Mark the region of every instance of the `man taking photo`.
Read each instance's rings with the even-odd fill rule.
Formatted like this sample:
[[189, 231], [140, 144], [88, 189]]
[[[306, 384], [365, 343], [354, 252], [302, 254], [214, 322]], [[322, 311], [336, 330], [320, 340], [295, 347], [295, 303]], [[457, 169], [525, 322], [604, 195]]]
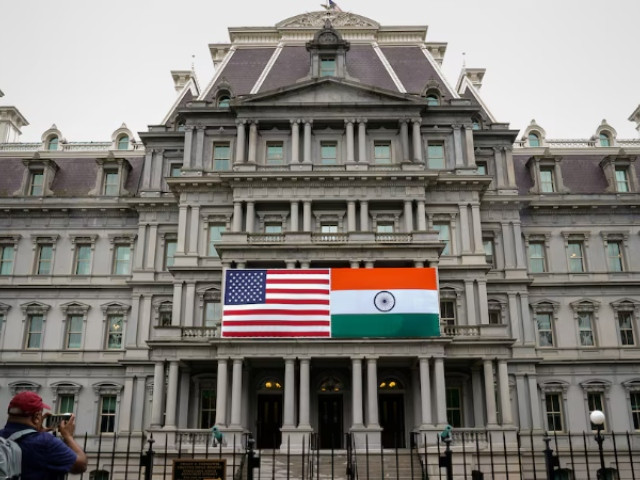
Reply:
[[63, 479], [66, 473], [81, 473], [87, 470], [87, 456], [74, 439], [75, 423], [75, 415], [72, 414], [68, 421], [62, 421], [58, 427], [61, 439], [54, 436], [44, 428], [44, 409], [51, 409], [48, 405], [44, 404], [41, 397], [33, 392], [25, 391], [15, 395], [9, 404], [8, 411], [8, 420], [4, 428], [0, 430], [0, 436], [7, 438], [18, 431], [27, 430], [34, 431], [23, 436], [17, 441], [22, 451], [22, 471], [21, 480], [58, 480]]

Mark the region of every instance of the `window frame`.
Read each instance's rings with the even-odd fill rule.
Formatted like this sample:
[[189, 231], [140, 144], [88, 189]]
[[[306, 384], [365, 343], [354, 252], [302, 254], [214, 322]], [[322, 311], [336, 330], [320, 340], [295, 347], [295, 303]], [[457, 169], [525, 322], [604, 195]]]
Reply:
[[[447, 160], [445, 142], [444, 140], [429, 140], [426, 147], [427, 155], [426, 154], [427, 162], [427, 168], [434, 170], [443, 170], [447, 168]], [[432, 149], [440, 149], [442, 156], [438, 156], [432, 155]], [[432, 161], [441, 159], [441, 166], [433, 165]]]
[[[92, 386], [97, 397], [98, 409], [97, 407], [96, 430], [96, 434], [115, 434], [118, 430], [119, 415], [122, 386], [117, 384], [107, 383], [93, 384]], [[104, 410], [104, 398], [114, 398], [114, 408], [113, 413], [109, 412], [105, 416], [112, 419], [107, 424], [112, 423], [113, 430], [106, 429], [108, 430], [103, 429], [105, 415]]]
[[[92, 275], [93, 259], [95, 248], [95, 244], [98, 237], [97, 235], [90, 235], [86, 236], [76, 235], [71, 235], [70, 238], [72, 246], [73, 263], [71, 273], [72, 275], [81, 276], [87, 276]], [[80, 260], [80, 252], [85, 247], [89, 247], [88, 254], [88, 259], [82, 261], [86, 261], [87, 269], [86, 273], [79, 273]]]
[[[393, 158], [393, 148], [391, 140], [375, 139], [373, 142], [373, 153], [372, 157], [374, 165], [383, 166], [391, 165], [394, 163]], [[378, 148], [386, 148], [388, 152], [388, 156], [378, 156]]]
[[[46, 236], [33, 235], [32, 240], [34, 251], [33, 275], [44, 277], [45, 276], [51, 276], [54, 274], [55, 258], [58, 235]], [[42, 248], [50, 248], [50, 259], [43, 259], [42, 255], [45, 250]], [[49, 270], [45, 272], [41, 267], [45, 264], [48, 264]]]
[[[105, 351], [123, 351], [125, 347], [125, 337], [129, 313], [131, 306], [116, 302], [112, 302], [107, 304], [101, 305], [101, 309], [103, 314], [103, 335], [104, 335], [102, 344]], [[111, 320], [117, 317], [121, 317], [121, 324], [119, 336], [119, 345], [115, 346], [110, 346], [110, 335], [116, 335], [118, 332], [112, 332]]]
[[177, 234], [169, 234], [164, 236], [163, 268], [163, 271], [168, 271], [170, 267], [174, 266], [175, 262], [175, 256], [177, 249]]
[[[26, 325], [24, 347], [25, 350], [41, 350], [43, 346], [45, 321], [45, 315], [42, 313], [32, 313], [28, 315]], [[32, 345], [30, 341], [37, 336], [37, 344]], [[34, 329], [34, 321], [39, 320], [39, 326]]]
[[[20, 306], [23, 314], [23, 324], [24, 330], [22, 348], [25, 350], [35, 350], [42, 349], [44, 344], [47, 316], [51, 306], [37, 302], [29, 302]], [[42, 322], [39, 333], [40, 337], [39, 347], [29, 347], [32, 317], [36, 316], [42, 317]]]
[[[32, 169], [29, 173], [29, 177], [28, 196], [38, 197], [44, 196], [44, 192], [45, 184], [44, 186], [45, 178], [45, 173], [44, 169]], [[37, 178], [40, 181], [36, 182]]]
[[[0, 237], [0, 276], [10, 276], [14, 274], [16, 260], [16, 256], [18, 249], [18, 245], [22, 235], [5, 235]], [[11, 248], [11, 259], [4, 259], [5, 253], [7, 248]]]
[[[463, 390], [462, 386], [447, 386], [445, 390], [446, 390], [446, 397], [445, 401], [446, 409], [446, 416], [448, 424], [455, 428], [462, 428], [464, 425], [464, 403]], [[458, 407], [456, 408], [450, 404], [450, 392], [455, 392], [453, 391], [457, 392], [458, 398]], [[453, 417], [450, 416], [450, 413], [457, 412], [459, 419], [458, 425], [457, 423], [452, 421]]]
[[[623, 348], [635, 348], [638, 344], [638, 320], [640, 317], [640, 302], [628, 298], [624, 298], [610, 304], [614, 312], [616, 327], [618, 333], [619, 345]], [[630, 332], [623, 336], [622, 334], [623, 330], [621, 324], [621, 314], [629, 318], [629, 328], [624, 329], [625, 332]], [[629, 334], [633, 343], [625, 343], [624, 338], [628, 338]]]
[[[274, 167], [281, 166], [285, 165], [285, 160], [286, 156], [285, 151], [285, 142], [281, 140], [267, 140], [265, 146], [265, 165]], [[281, 153], [279, 157], [270, 155], [270, 148], [280, 148]]]
[[[88, 317], [88, 312], [91, 308], [90, 305], [85, 304], [75, 301], [73, 301], [60, 305], [63, 315], [63, 319], [64, 335], [62, 348], [65, 350], [79, 350], [83, 348], [86, 329], [86, 325]], [[77, 347], [69, 347], [69, 335], [71, 328], [71, 317], [80, 317], [81, 321], [80, 330], [80, 345]]]
[[119, 150], [129, 150], [130, 148], [131, 142], [131, 138], [126, 134], [121, 134], [118, 138], [116, 144], [116, 149]]
[[[319, 55], [318, 60], [318, 75], [320, 78], [327, 77], [336, 77], [337, 73], [338, 63], [335, 55], [328, 55]], [[326, 67], [328, 61], [330, 64], [330, 68]]]
[[[129, 276], [132, 274], [133, 260], [135, 252], [135, 241], [138, 235], [134, 234], [121, 234], [111, 235], [110, 233], [109, 238], [111, 254], [111, 266], [110, 273], [111, 275], [120, 277]], [[124, 259], [118, 259], [118, 253], [121, 248], [128, 248], [129, 252], [129, 256], [127, 262], [128, 268], [126, 273], [119, 272], [119, 265], [124, 264]]]
[[[105, 168], [104, 173], [104, 179], [102, 187], [102, 195], [111, 197], [118, 196], [120, 192], [120, 176], [119, 172], [117, 168]], [[109, 181], [114, 179], [116, 181]]]
[[[53, 411], [59, 414], [68, 413], [73, 413], [77, 412], [78, 395], [83, 386], [66, 381], [63, 381], [50, 385], [54, 395], [53, 407]], [[63, 408], [61, 400], [62, 397], [72, 398], [73, 402], [71, 409]]]
[[[329, 166], [339, 165], [339, 144], [337, 140], [321, 140], [319, 147], [319, 153], [320, 165]], [[334, 157], [325, 157], [324, 152], [325, 147], [332, 147], [334, 150]]]
[[[640, 378], [637, 378], [621, 383], [625, 390], [625, 392], [629, 417], [628, 418], [630, 422], [629, 425], [633, 426], [634, 431], [640, 431]], [[635, 409], [634, 410], [634, 406], [639, 408]]]
[[[442, 251], [441, 256], [450, 256], [454, 255], [453, 251], [452, 238], [452, 222], [448, 220], [442, 220], [438, 219], [433, 221], [433, 230], [438, 232], [438, 241], [445, 243], [445, 247]], [[441, 235], [441, 227], [446, 227], [447, 234], [447, 238], [443, 238]]]
[[[536, 335], [536, 344], [537, 348], [548, 349], [558, 348], [557, 339], [555, 332], [555, 326], [558, 320], [559, 303], [548, 300], [543, 300], [530, 305], [533, 312], [532, 318], [535, 323]], [[549, 328], [540, 330], [540, 321], [538, 318], [539, 315], [548, 315], [549, 321]], [[551, 338], [550, 344], [543, 344], [541, 335], [541, 332], [550, 332]]]
[[[543, 414], [547, 431], [553, 433], [553, 432], [562, 433], [569, 431], [569, 427], [568, 422], [569, 418], [566, 414], [567, 410], [567, 398], [568, 384], [562, 382], [550, 381], [539, 385], [543, 398], [542, 397]], [[556, 410], [549, 411], [548, 407], [548, 397], [554, 397], [558, 399], [557, 404], [558, 409]], [[560, 425], [560, 430], [553, 428], [549, 422], [550, 418], [548, 417], [551, 415], [558, 417], [559, 415]], [[557, 426], [554, 417], [553, 427]]]
[[[567, 271], [570, 275], [577, 274], [585, 274], [589, 272], [588, 249], [589, 232], [562, 232], [564, 240], [567, 262]], [[572, 252], [572, 245], [580, 247], [580, 256], [570, 256], [577, 252]], [[581, 269], [579, 270], [573, 270], [572, 265], [577, 265], [577, 262], [572, 262], [572, 260], [579, 260]]]
[[[207, 223], [207, 256], [213, 258], [219, 258], [219, 254], [215, 248], [216, 243], [219, 243], [222, 239], [222, 234], [228, 231], [228, 226], [226, 221], [214, 220]], [[221, 227], [218, 234], [219, 238], [212, 239], [212, 235], [213, 229]]]
[[[232, 168], [232, 149], [230, 141], [214, 141], [212, 147], [212, 167], [213, 171], [230, 171]], [[223, 149], [226, 148], [227, 152], [227, 157], [222, 156], [217, 156], [218, 149]], [[222, 162], [226, 162], [226, 168], [223, 168], [224, 166]]]
[[[219, 329], [221, 325], [222, 315], [222, 296], [220, 290], [213, 288], [208, 288], [198, 293], [201, 312], [200, 318], [202, 327], [217, 329]], [[213, 313], [219, 313], [219, 318], [207, 318], [209, 311], [209, 305], [215, 306], [216, 304], [219, 311]]]

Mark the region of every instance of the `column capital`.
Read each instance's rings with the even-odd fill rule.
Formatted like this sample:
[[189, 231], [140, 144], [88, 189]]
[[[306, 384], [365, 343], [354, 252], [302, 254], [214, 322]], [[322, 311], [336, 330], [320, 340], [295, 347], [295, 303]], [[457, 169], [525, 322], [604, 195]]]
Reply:
[[408, 118], [402, 118], [397, 121], [401, 124], [407, 124], [413, 121], [412, 119]]
[[251, 119], [253, 120], [249, 120], [248, 123], [250, 123], [251, 126], [258, 126], [258, 125], [260, 122], [260, 120], [259, 120]]
[[290, 119], [290, 123], [293, 125], [295, 124], [299, 124], [301, 123], [301, 119]]
[[196, 127], [192, 125], [186, 125], [184, 128], [186, 133], [186, 131], [193, 131]]
[[236, 119], [235, 122], [237, 126], [243, 126], [248, 123], [246, 119]]
[[313, 125], [313, 119], [302, 119], [301, 121], [306, 125]]
[[452, 124], [452, 128], [457, 131], [459, 131], [461, 129], [462, 125], [463, 124]]
[[195, 127], [198, 131], [204, 131], [207, 127], [205, 126], [199, 125]]
[[362, 124], [366, 124], [368, 121], [368, 119], [367, 118], [363, 118], [359, 117], [356, 119], [358, 123]]
[[416, 124], [420, 125], [422, 123], [422, 119], [417, 117], [415, 118], [411, 118], [411, 122], [415, 125]]
[[344, 121], [345, 125], [351, 124], [352, 126], [355, 123], [356, 119], [352, 118], [345, 118]]

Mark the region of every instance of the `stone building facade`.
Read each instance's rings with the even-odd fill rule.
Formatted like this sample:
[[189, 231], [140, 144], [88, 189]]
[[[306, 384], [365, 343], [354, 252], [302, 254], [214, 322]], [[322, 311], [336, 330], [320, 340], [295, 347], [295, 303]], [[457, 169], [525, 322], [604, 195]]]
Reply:
[[[343, 433], [353, 432], [357, 442], [386, 447], [408, 447], [411, 432], [432, 432], [451, 424], [456, 435], [477, 431], [588, 431], [590, 410], [602, 409], [612, 430], [640, 430], [640, 258], [633, 253], [640, 251], [640, 178], [636, 166], [640, 139], [618, 140], [615, 129], [604, 121], [587, 140], [551, 140], [535, 121], [521, 134], [495, 119], [479, 95], [485, 70], [465, 68], [454, 88], [439, 69], [447, 44], [425, 42], [426, 26], [385, 26], [356, 14], [330, 11], [301, 14], [267, 28], [229, 28], [230, 43], [209, 46], [216, 73], [204, 89], [189, 70], [172, 72], [178, 96], [161, 123], [140, 134], [140, 143], [124, 124], [107, 142], [69, 143], [54, 125], [37, 144], [15, 142], [27, 121], [15, 107], [0, 107], [0, 242], [0, 402], [23, 388], [38, 391], [57, 411], [76, 411], [81, 434], [163, 431], [171, 445], [184, 438], [203, 443], [214, 423], [228, 435], [252, 432], [260, 448], [300, 447], [310, 433], [318, 433], [321, 448], [344, 448]], [[439, 279], [442, 336], [424, 339], [227, 339], [219, 337], [224, 271], [229, 268], [311, 268], [437, 267]]]

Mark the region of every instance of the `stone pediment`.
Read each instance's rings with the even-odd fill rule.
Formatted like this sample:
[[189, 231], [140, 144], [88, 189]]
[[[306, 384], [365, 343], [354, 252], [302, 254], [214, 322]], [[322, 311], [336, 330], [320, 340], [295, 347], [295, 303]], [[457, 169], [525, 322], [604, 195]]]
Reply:
[[368, 18], [348, 12], [328, 11], [316, 11], [306, 13], [285, 19], [275, 26], [279, 29], [318, 29], [323, 28], [327, 19], [331, 21], [332, 26], [337, 29], [379, 29], [379, 24]]
[[280, 104], [324, 104], [328, 103], [345, 104], [362, 104], [381, 105], [401, 102], [413, 104], [412, 99], [406, 95], [398, 93], [365, 86], [349, 81], [325, 78], [318, 80], [310, 80], [287, 88], [256, 95], [246, 99], [237, 105], [247, 105], [272, 104], [276, 102]]

